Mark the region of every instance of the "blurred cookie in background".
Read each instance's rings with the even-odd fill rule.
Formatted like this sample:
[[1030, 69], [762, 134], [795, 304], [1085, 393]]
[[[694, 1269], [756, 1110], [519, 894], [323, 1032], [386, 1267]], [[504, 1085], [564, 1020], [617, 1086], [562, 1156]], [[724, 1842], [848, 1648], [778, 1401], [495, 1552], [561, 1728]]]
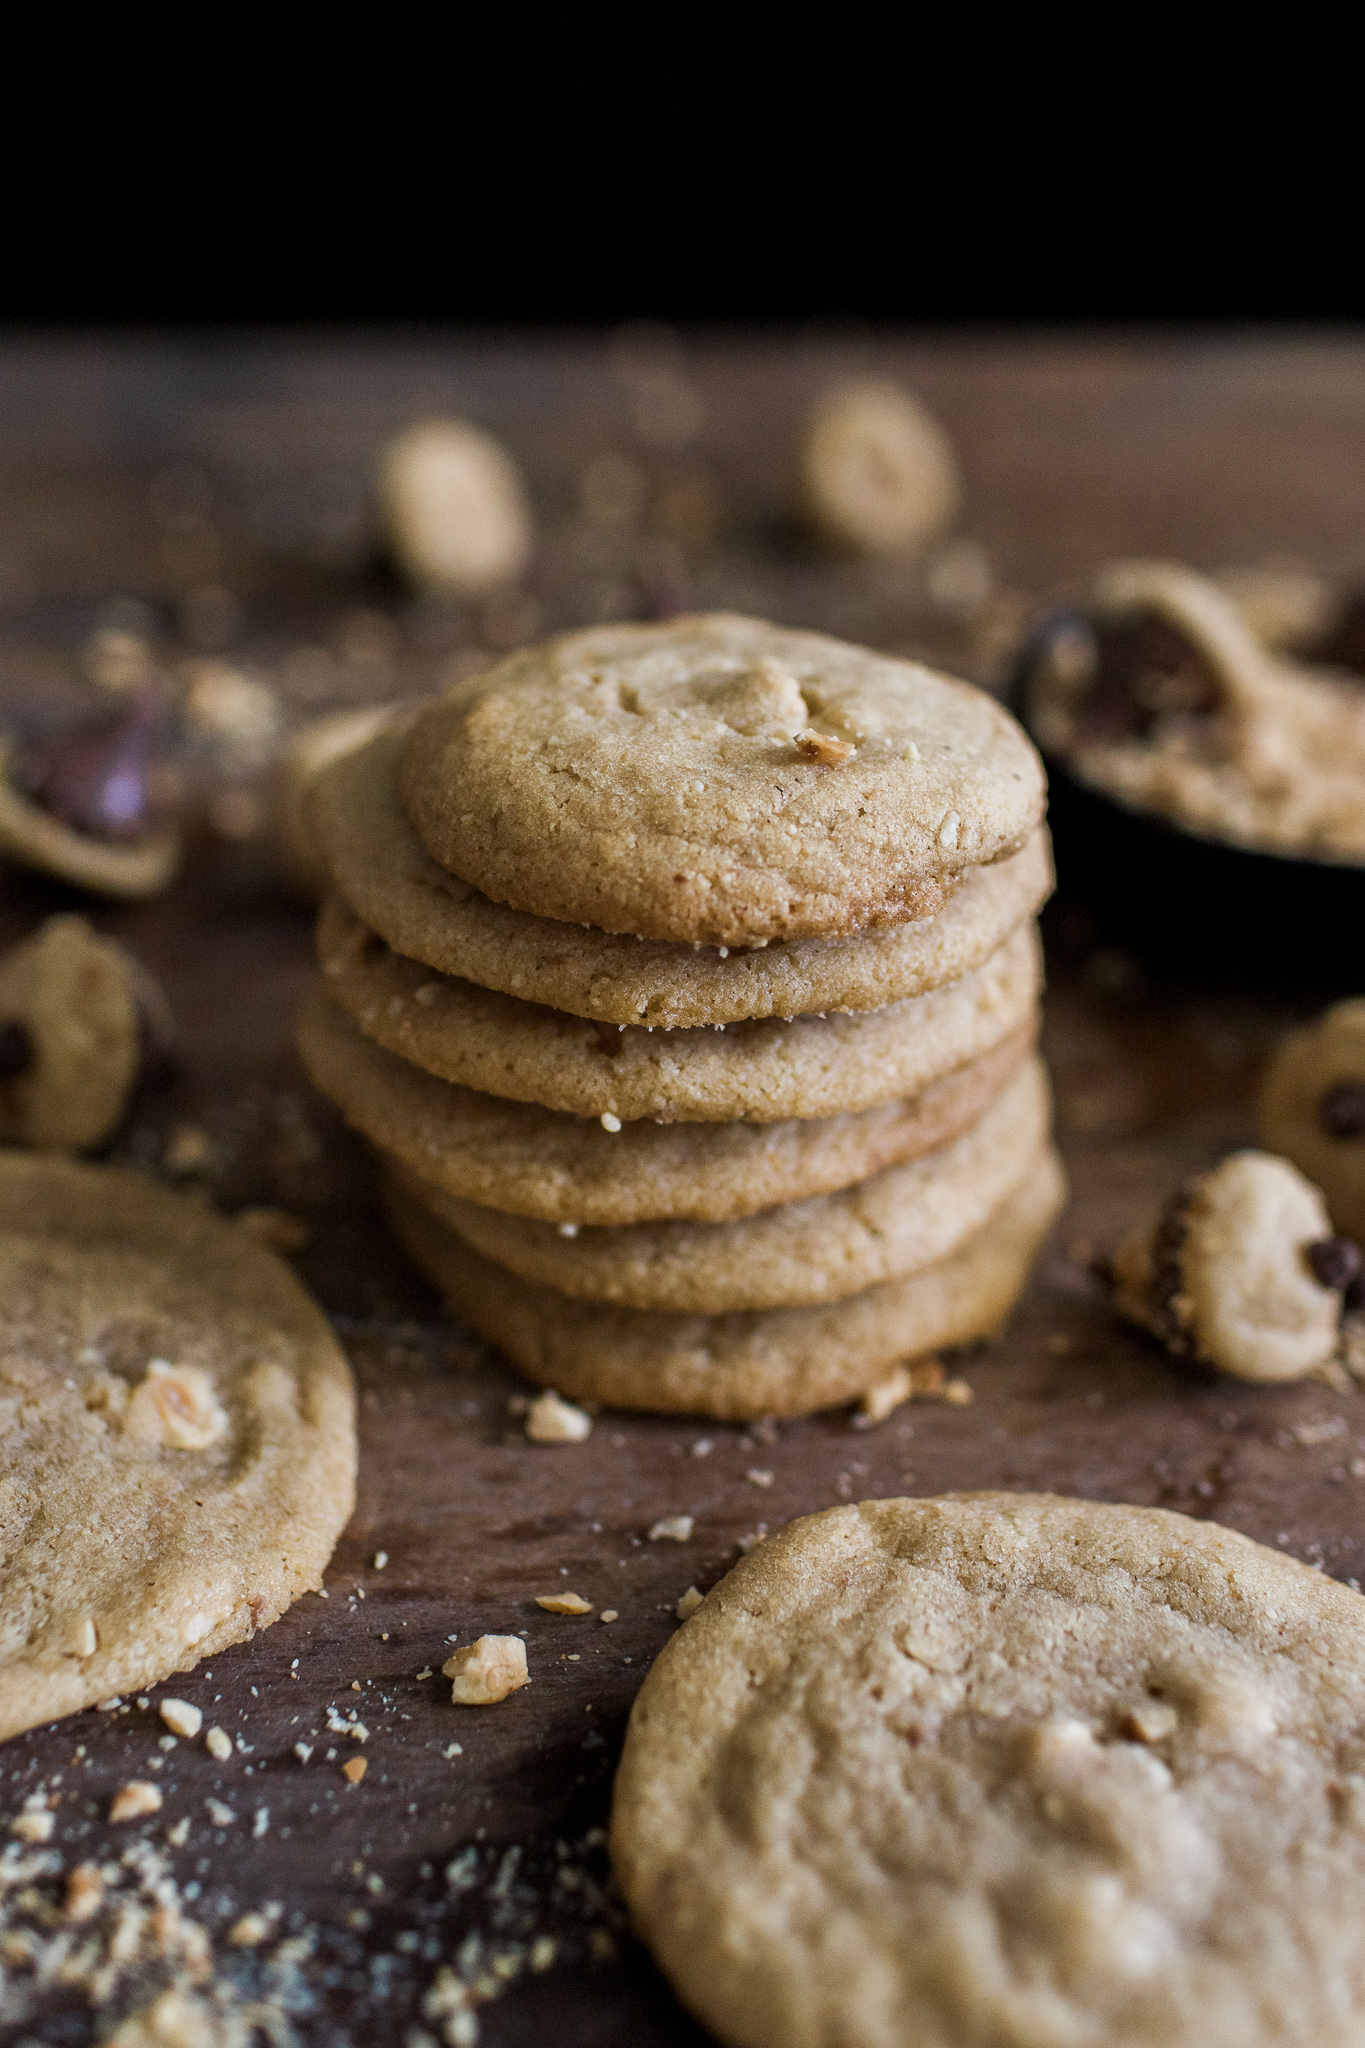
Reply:
[[1365, 1239], [1365, 999], [1356, 998], [1333, 1005], [1313, 1024], [1287, 1035], [1272, 1060], [1262, 1085], [1258, 1107], [1259, 1125], [1264, 1142], [1290, 1159], [1323, 1190], [1336, 1228]]
[[290, 736], [276, 765], [270, 810], [273, 843], [281, 875], [293, 892], [306, 902], [318, 902], [329, 887], [328, 871], [317, 846], [308, 815], [308, 796], [321, 771], [370, 742], [390, 718], [393, 706], [382, 704], [338, 710], [304, 724]]
[[102, 705], [87, 719], [52, 734], [0, 736], [0, 854], [85, 890], [116, 898], [140, 898], [161, 892], [172, 880], [180, 862], [180, 835], [171, 817], [177, 791], [167, 743], [167, 713], [160, 698], [148, 690]]
[[534, 537], [534, 521], [527, 487], [513, 458], [493, 436], [471, 422], [455, 419], [431, 419], [413, 424], [387, 444], [379, 461], [378, 490], [388, 541], [399, 568], [417, 587], [475, 597], [517, 580], [529, 563]]
[[869, 380], [832, 387], [817, 401], [805, 423], [797, 459], [801, 509], [812, 526], [828, 543], [857, 553], [873, 555], [917, 551], [949, 525], [959, 510], [963, 490], [954, 446], [945, 429], [914, 394], [890, 380]]

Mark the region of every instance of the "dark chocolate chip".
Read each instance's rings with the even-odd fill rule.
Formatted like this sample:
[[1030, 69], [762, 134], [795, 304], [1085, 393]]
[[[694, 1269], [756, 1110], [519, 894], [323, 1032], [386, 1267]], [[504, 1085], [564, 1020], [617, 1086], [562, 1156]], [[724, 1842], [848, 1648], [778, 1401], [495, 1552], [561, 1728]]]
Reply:
[[1302, 651], [1301, 658], [1311, 662], [1339, 667], [1365, 675], [1365, 592], [1358, 592], [1347, 598], [1336, 618], [1322, 636]]
[[1096, 660], [1094, 680], [1077, 707], [1078, 732], [1084, 740], [1108, 742], [1145, 738], [1161, 717], [1207, 717], [1220, 709], [1221, 691], [1217, 674], [1197, 646], [1174, 626], [1152, 612], [1129, 619], [1095, 624]]
[[21, 1020], [12, 1018], [0, 1021], [0, 1080], [16, 1078], [31, 1069], [36, 1056], [36, 1047], [30, 1028]]
[[1356, 1241], [1347, 1237], [1335, 1236], [1310, 1244], [1306, 1249], [1307, 1261], [1314, 1276], [1323, 1287], [1345, 1292], [1360, 1276], [1365, 1265], [1365, 1255]]
[[1328, 1136], [1339, 1139], [1353, 1139], [1365, 1135], [1365, 1082], [1344, 1081], [1333, 1085], [1320, 1099], [1317, 1112], [1319, 1125]]
[[1152, 1243], [1148, 1301], [1152, 1327], [1169, 1350], [1177, 1356], [1189, 1356], [1194, 1350], [1194, 1338], [1177, 1313], [1176, 1304], [1184, 1292], [1183, 1254], [1193, 1203], [1203, 1179], [1196, 1176], [1182, 1185], [1169, 1200], [1157, 1224]]
[[144, 837], [154, 824], [150, 777], [164, 722], [159, 707], [143, 699], [119, 715], [25, 748], [13, 772], [16, 785], [35, 803], [81, 834], [107, 841], [131, 841]]

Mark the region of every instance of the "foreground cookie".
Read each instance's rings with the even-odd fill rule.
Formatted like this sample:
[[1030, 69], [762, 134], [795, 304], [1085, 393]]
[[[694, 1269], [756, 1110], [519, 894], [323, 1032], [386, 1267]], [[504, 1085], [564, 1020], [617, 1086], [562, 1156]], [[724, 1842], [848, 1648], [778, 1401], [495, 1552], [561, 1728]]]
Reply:
[[1114, 1260], [1120, 1308], [1150, 1329], [1178, 1356], [1192, 1358], [1242, 1378], [1260, 1381], [1292, 1380], [1330, 1364], [1339, 1348], [1344, 1293], [1362, 1269], [1360, 1252], [1353, 1242], [1335, 1237], [1321, 1193], [1286, 1160], [1248, 1150], [1231, 1156], [1180, 1188], [1158, 1217], [1123, 1244]]
[[399, 955], [507, 995], [609, 1023], [674, 1028], [842, 1010], [864, 1011], [921, 994], [975, 970], [1041, 905], [1053, 883], [1047, 831], [1035, 831], [1019, 852], [988, 866], [973, 868], [947, 885], [947, 900], [938, 915], [849, 938], [832, 937], [750, 948], [696, 948], [560, 923], [497, 904], [438, 865], [425, 850], [399, 804], [394, 783], [409, 720], [400, 718], [352, 754], [321, 771], [308, 796], [312, 834], [345, 903]]
[[571, 1398], [648, 1411], [705, 1415], [725, 1420], [798, 1415], [857, 1399], [903, 1359], [993, 1335], [1009, 1315], [1064, 1198], [1065, 1182], [1057, 1156], [1045, 1149], [973, 1237], [934, 1266], [827, 1305], [708, 1316], [622, 1308], [575, 1300], [553, 1289], [522, 1280], [476, 1253], [425, 1207], [393, 1190], [390, 1209], [400, 1240], [463, 1318], [537, 1381]]
[[1287, 1036], [1266, 1073], [1259, 1104], [1259, 1127], [1266, 1145], [1290, 1159], [1323, 1190], [1336, 1227], [1358, 1239], [1365, 1239], [1365, 1000], [1355, 999], [1334, 1005], [1312, 1025]]
[[117, 1694], [149, 1686], [269, 1624], [301, 1593], [315, 1587], [354, 1502], [355, 1438], [351, 1373], [323, 1317], [283, 1263], [235, 1226], [127, 1173], [0, 1154], [0, 1500], [5, 1501], [0, 1610], [0, 1737]]
[[987, 1051], [906, 1099], [843, 1116], [754, 1124], [657, 1123], [645, 1117], [609, 1132], [601, 1122], [481, 1093], [429, 1074], [375, 1045], [318, 985], [306, 997], [298, 1023], [300, 1051], [314, 1084], [340, 1106], [352, 1125], [429, 1187], [490, 1209], [558, 1225], [631, 1225], [672, 1218], [713, 1224], [836, 1190], [946, 1145], [975, 1121], [1032, 1050], [1037, 1025], [1034, 1018]]
[[432, 858], [494, 900], [545, 917], [656, 939], [726, 945], [848, 934], [933, 914], [942, 906], [944, 878], [1018, 850], [1041, 822], [1045, 792], [1040, 761], [1014, 719], [984, 692], [917, 665], [754, 620], [719, 613], [652, 626], [602, 626], [523, 651], [452, 692], [413, 722], [397, 779], [406, 811]]
[[984, 1494], [862, 1503], [801, 1520], [759, 1546], [708, 1597], [655, 1663], [634, 1708], [614, 1798], [612, 1856], [637, 1925], [685, 2001], [724, 2040], [744, 2048], [964, 2048], [1326, 2048], [1357, 2048], [1365, 2037], [1365, 1604], [1342, 1585], [1230, 1531], [1161, 1511], [1035, 1496]]

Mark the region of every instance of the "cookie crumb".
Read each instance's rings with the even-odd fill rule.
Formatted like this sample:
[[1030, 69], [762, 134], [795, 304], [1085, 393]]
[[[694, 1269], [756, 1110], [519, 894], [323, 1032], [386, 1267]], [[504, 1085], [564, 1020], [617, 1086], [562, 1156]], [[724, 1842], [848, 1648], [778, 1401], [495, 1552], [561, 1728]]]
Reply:
[[679, 1622], [686, 1621], [701, 1605], [704, 1597], [695, 1586], [690, 1586], [677, 1601], [675, 1611]]
[[602, 1129], [614, 1135], [622, 1130], [622, 1119], [611, 1111], [604, 1111], [599, 1118]]
[[600, 1622], [606, 1624], [613, 1623], [619, 1619], [619, 1611], [614, 1609], [604, 1609], [599, 1617]]
[[746, 1481], [762, 1489], [770, 1488], [774, 1481], [774, 1474], [772, 1470], [757, 1468], [749, 1468], [746, 1472]]
[[648, 1539], [652, 1541], [667, 1540], [679, 1543], [690, 1541], [694, 1527], [694, 1517], [688, 1514], [658, 1519], [648, 1530]]
[[237, 1817], [235, 1811], [225, 1803], [215, 1798], [209, 1798], [203, 1803], [213, 1826], [221, 1829], [233, 1824]]
[[484, 1635], [464, 1649], [455, 1651], [442, 1667], [443, 1675], [452, 1679], [452, 1702], [456, 1704], [483, 1705], [498, 1703], [526, 1684], [529, 1676], [525, 1646], [520, 1637], [507, 1635]]
[[158, 1710], [163, 1721], [175, 1735], [193, 1738], [199, 1734], [203, 1720], [202, 1710], [193, 1704], [177, 1698], [167, 1698], [160, 1701]]
[[[19, 1840], [31, 1845], [40, 1845], [50, 1840], [55, 1829], [55, 1816], [44, 1806], [36, 1806], [23, 1811], [10, 1822], [10, 1830]], [[122, 1817], [111, 1813], [111, 1818]]]
[[313, 1753], [313, 1745], [299, 1739], [293, 1746], [293, 1753], [300, 1763], [305, 1764], [309, 1761]]
[[185, 1846], [189, 1837], [190, 1823], [187, 1815], [169, 1829], [166, 1836], [166, 1840], [172, 1847], [179, 1848]]
[[177, 1450], [204, 1450], [220, 1439], [229, 1428], [228, 1415], [217, 1400], [211, 1376], [202, 1368], [190, 1366], [176, 1367], [162, 1359], [150, 1360], [145, 1378], [129, 1399], [124, 1419], [124, 1432], [133, 1440]]
[[389, 1561], [389, 1555], [386, 1551], [380, 1550], [375, 1553], [372, 1560], [372, 1568], [377, 1571], [385, 1569]]
[[235, 1947], [254, 1947], [267, 1939], [271, 1930], [270, 1922], [262, 1912], [252, 1911], [245, 1914], [233, 1925], [228, 1935], [229, 1944]]
[[843, 741], [831, 736], [808, 729], [795, 734], [794, 744], [806, 760], [823, 765], [840, 765], [856, 755], [856, 748], [851, 742]]
[[163, 1803], [161, 1792], [153, 1785], [145, 1781], [132, 1780], [126, 1783], [115, 1795], [110, 1807], [109, 1816], [110, 1823], [121, 1823], [160, 1811]]
[[533, 1441], [543, 1443], [562, 1443], [583, 1441], [592, 1431], [592, 1419], [585, 1411], [564, 1400], [552, 1390], [548, 1390], [530, 1402], [526, 1412], [525, 1433]]
[[364, 1776], [368, 1767], [368, 1760], [362, 1756], [353, 1756], [342, 1767], [341, 1774], [351, 1786], [357, 1785]]
[[231, 1739], [223, 1729], [215, 1726], [210, 1728], [205, 1738], [206, 1747], [214, 1758], [222, 1763], [229, 1760], [233, 1753]]
[[577, 1594], [570, 1592], [535, 1597], [537, 1606], [546, 1611], [554, 1614], [579, 1616], [592, 1613], [594, 1606]]
[[67, 1879], [63, 1910], [67, 1921], [80, 1922], [91, 1918], [99, 1911], [104, 1899], [106, 1887], [98, 1866], [92, 1862], [86, 1862], [74, 1867]]
[[1168, 1702], [1153, 1700], [1130, 1710], [1124, 1720], [1124, 1730], [1146, 1744], [1158, 1744], [1174, 1733], [1178, 1725], [1178, 1713]]

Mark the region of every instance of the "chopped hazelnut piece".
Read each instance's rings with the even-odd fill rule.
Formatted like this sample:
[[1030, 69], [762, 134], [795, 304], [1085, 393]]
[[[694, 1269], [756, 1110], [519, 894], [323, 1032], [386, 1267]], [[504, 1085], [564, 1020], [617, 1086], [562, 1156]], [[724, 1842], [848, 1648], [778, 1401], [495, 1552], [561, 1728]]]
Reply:
[[1148, 1744], [1159, 1743], [1175, 1732], [1178, 1722], [1177, 1710], [1167, 1702], [1154, 1700], [1140, 1705], [1129, 1712], [1125, 1721], [1125, 1732]]
[[856, 755], [856, 747], [851, 743], [809, 729], [796, 734], [794, 744], [806, 760], [822, 765], [840, 765]]
[[237, 1817], [235, 1811], [225, 1803], [215, 1798], [209, 1798], [204, 1802], [211, 1824], [220, 1829], [233, 1824]]
[[64, 1915], [67, 1920], [77, 1922], [89, 1919], [97, 1913], [104, 1899], [106, 1886], [97, 1865], [92, 1862], [85, 1862], [75, 1867], [68, 1875], [64, 1903]]
[[159, 1811], [162, 1805], [162, 1796], [157, 1787], [145, 1781], [132, 1780], [126, 1783], [115, 1795], [110, 1808], [109, 1819], [113, 1824], [128, 1821]]
[[541, 1609], [554, 1614], [579, 1616], [593, 1613], [593, 1606], [576, 1593], [566, 1592], [543, 1596], [536, 1596], [536, 1603]]
[[564, 1400], [550, 1389], [530, 1402], [526, 1412], [525, 1433], [532, 1441], [546, 1443], [580, 1442], [591, 1433], [592, 1419], [583, 1410]]
[[704, 1597], [695, 1586], [690, 1586], [677, 1602], [675, 1611], [679, 1621], [686, 1621], [701, 1605]]
[[519, 1637], [484, 1635], [465, 1649], [455, 1651], [442, 1667], [444, 1676], [452, 1679], [452, 1700], [454, 1704], [485, 1705], [499, 1702], [527, 1683], [529, 1678], [525, 1645]]
[[160, 1715], [166, 1725], [175, 1735], [192, 1738], [198, 1735], [203, 1721], [202, 1709], [178, 1698], [166, 1698], [159, 1703]]
[[609, 1624], [613, 1623], [619, 1619], [619, 1614], [618, 1610], [612, 1609], [604, 1609], [599, 1616], [600, 1623]]
[[182, 1450], [205, 1450], [227, 1432], [229, 1419], [216, 1398], [212, 1378], [204, 1369], [190, 1366], [177, 1367], [156, 1358], [149, 1363], [146, 1378], [131, 1396], [124, 1418], [124, 1431], [139, 1442]]
[[368, 1767], [367, 1759], [362, 1756], [353, 1756], [342, 1767], [342, 1775], [351, 1786], [357, 1785], [364, 1776]]
[[213, 1757], [220, 1762], [226, 1761], [232, 1756], [233, 1748], [231, 1739], [225, 1731], [216, 1726], [210, 1728], [205, 1738], [206, 1746]]
[[854, 1427], [871, 1428], [880, 1425], [900, 1406], [911, 1399], [914, 1390], [910, 1371], [905, 1364], [895, 1366], [891, 1373], [864, 1392], [859, 1409], [854, 1418]]
[[686, 1514], [658, 1519], [648, 1530], [649, 1541], [667, 1540], [679, 1543], [688, 1542], [691, 1538], [694, 1526], [694, 1517]]

